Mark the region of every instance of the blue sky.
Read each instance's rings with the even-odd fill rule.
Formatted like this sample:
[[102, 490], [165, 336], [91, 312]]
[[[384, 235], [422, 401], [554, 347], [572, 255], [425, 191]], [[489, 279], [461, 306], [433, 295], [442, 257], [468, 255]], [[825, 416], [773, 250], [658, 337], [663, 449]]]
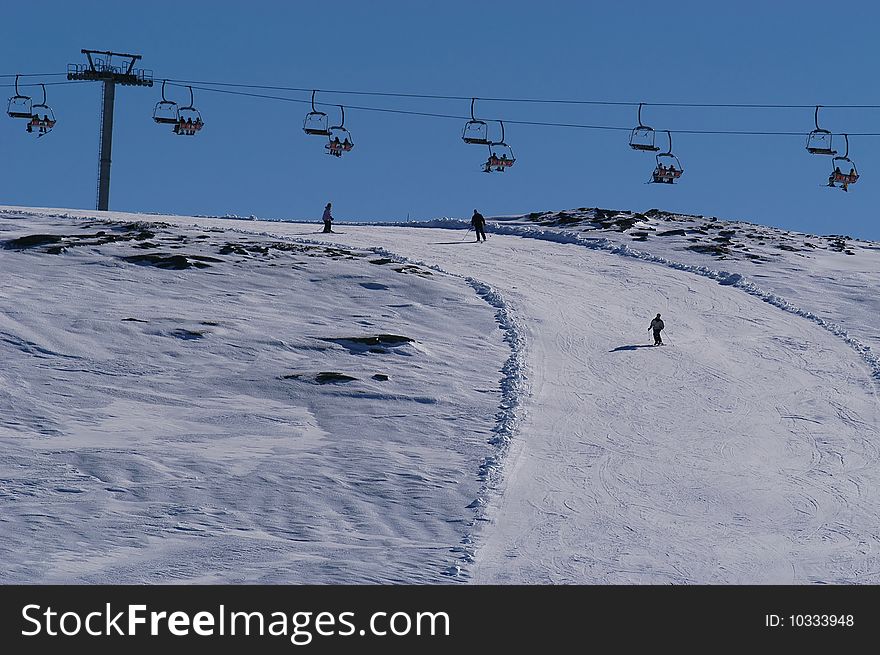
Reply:
[[[29, 3], [6, 4], [0, 35], [0, 74], [64, 72], [68, 63], [82, 62], [81, 48], [139, 53], [157, 78], [237, 82], [310, 88], [468, 96], [695, 103], [880, 104], [880, 86], [875, 84], [880, 13], [876, 3], [857, 1], [831, 11], [826, 3], [798, 2], [383, 2], [253, 2], [168, 3], [41, 2], [39, 15]], [[828, 158], [808, 154], [799, 136], [705, 136], [674, 133], [686, 129], [809, 132], [813, 121], [812, 109], [754, 110], [645, 107], [643, 122], [673, 132], [673, 146], [686, 171], [679, 185], [647, 185], [654, 157], [628, 149], [626, 133], [507, 124], [506, 137], [518, 160], [504, 175], [479, 173], [486, 149], [461, 142], [463, 121], [346, 110], [356, 148], [340, 159], [324, 156], [321, 140], [301, 132], [306, 105], [196, 91], [195, 100], [207, 127], [194, 138], [176, 136], [150, 119], [159, 87], [118, 88], [110, 207], [119, 210], [318, 219], [325, 202], [332, 201], [339, 220], [389, 220], [469, 215], [475, 207], [490, 215], [591, 206], [642, 211], [654, 208], [757, 222], [814, 233], [879, 239], [880, 137], [852, 137], [849, 151], [863, 178], [848, 193], [822, 188], [830, 167]], [[100, 84], [86, 82], [47, 87], [58, 121], [55, 131], [39, 140], [25, 133], [23, 122], [0, 115], [0, 204], [93, 208], [95, 202]], [[625, 126], [636, 124], [635, 108], [477, 102], [477, 114], [485, 118]], [[324, 102], [467, 115], [468, 102], [318, 94]], [[833, 132], [880, 132], [880, 109], [827, 109], [819, 121]], [[174, 100], [189, 100], [186, 90], [168, 89]]]

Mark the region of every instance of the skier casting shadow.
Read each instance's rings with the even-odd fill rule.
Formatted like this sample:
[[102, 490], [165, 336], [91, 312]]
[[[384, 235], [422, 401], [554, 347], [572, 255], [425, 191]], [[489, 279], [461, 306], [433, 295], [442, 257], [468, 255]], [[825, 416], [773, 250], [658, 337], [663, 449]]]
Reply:
[[648, 329], [649, 331], [653, 332], [654, 342], [654, 346], [664, 345], [661, 338], [661, 332], [665, 326], [660, 314], [658, 313], [651, 323]]
[[485, 218], [475, 209], [472, 217], [471, 222], [476, 235], [476, 241], [480, 242], [482, 235], [482, 241], [486, 242], [485, 223]]

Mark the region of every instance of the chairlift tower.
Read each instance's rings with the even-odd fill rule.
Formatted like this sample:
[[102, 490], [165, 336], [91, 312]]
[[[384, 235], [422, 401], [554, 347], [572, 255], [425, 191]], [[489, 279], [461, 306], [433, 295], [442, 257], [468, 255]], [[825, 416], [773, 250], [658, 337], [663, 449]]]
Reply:
[[[67, 80], [94, 81], [103, 82], [103, 90], [100, 139], [99, 172], [97, 194], [97, 210], [108, 211], [109, 199], [110, 175], [115, 88], [117, 84], [125, 86], [153, 86], [153, 78], [152, 71], [134, 68], [135, 63], [142, 58], [138, 55], [84, 49], [80, 51], [87, 56], [88, 64], [68, 64]], [[114, 65], [113, 57], [119, 58], [120, 65]]]

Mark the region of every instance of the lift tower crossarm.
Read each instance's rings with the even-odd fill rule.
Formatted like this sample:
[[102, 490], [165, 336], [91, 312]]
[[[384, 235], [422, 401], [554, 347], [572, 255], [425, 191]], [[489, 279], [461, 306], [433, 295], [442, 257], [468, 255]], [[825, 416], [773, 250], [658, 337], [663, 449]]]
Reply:
[[[112, 81], [119, 84], [137, 86], [153, 86], [153, 78], [152, 71], [133, 68], [135, 63], [141, 59], [140, 55], [83, 49], [81, 52], [86, 55], [88, 61], [87, 65], [72, 64], [68, 66], [68, 79], [72, 80], [95, 81]], [[125, 68], [111, 66], [109, 61], [114, 57], [126, 59]], [[101, 55], [107, 58], [106, 63], [100, 61], [96, 62], [92, 55]]]

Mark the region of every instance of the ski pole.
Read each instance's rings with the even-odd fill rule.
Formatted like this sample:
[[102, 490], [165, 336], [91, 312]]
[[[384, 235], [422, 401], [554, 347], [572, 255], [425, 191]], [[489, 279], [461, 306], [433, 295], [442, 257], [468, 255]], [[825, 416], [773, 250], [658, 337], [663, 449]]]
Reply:
[[473, 227], [469, 227], [464, 236], [462, 239], [463, 242], [471, 230], [472, 228]]

